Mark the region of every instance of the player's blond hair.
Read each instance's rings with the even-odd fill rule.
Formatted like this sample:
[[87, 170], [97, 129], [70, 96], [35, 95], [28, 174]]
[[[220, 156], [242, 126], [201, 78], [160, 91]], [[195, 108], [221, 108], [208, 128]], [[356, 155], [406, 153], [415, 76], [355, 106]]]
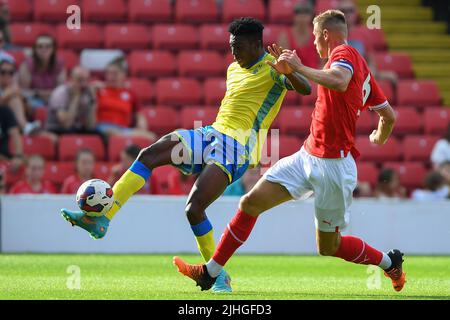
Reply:
[[345, 35], [347, 35], [347, 24], [345, 16], [343, 12], [339, 10], [328, 10], [323, 12], [316, 16], [313, 20], [313, 24], [317, 24], [319, 30], [329, 29], [334, 30], [340, 30], [345, 32]]

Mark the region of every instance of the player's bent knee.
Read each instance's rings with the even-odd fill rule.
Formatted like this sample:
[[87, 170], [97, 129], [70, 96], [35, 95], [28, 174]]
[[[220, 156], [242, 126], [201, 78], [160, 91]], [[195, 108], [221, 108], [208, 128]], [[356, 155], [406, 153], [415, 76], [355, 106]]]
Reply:
[[197, 224], [203, 221], [205, 217], [204, 214], [205, 208], [199, 202], [195, 201], [191, 201], [186, 205], [185, 209], [185, 213], [187, 218], [191, 224]]
[[261, 212], [261, 211], [256, 201], [254, 201], [254, 197], [250, 194], [245, 194], [245, 195], [241, 197], [239, 205], [240, 210], [250, 215], [254, 216], [258, 216]]

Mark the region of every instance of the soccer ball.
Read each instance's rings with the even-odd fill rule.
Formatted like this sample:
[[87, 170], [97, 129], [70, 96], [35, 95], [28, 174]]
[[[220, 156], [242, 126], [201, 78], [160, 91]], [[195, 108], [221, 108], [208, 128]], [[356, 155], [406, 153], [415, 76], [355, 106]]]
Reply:
[[92, 179], [83, 183], [78, 189], [76, 197], [76, 201], [79, 207], [83, 212], [89, 216], [99, 217], [105, 215], [109, 211], [112, 206], [114, 202], [113, 191], [110, 185], [106, 182], [100, 179]]

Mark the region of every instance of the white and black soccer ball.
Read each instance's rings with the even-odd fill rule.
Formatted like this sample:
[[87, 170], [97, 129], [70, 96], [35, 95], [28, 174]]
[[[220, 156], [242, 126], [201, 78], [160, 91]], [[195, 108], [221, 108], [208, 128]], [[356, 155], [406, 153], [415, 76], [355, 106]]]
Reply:
[[76, 197], [76, 201], [80, 209], [86, 214], [90, 216], [95, 216], [97, 217], [105, 215], [110, 209], [114, 202], [113, 191], [110, 185], [106, 182], [100, 179], [92, 179], [83, 183], [78, 189]]

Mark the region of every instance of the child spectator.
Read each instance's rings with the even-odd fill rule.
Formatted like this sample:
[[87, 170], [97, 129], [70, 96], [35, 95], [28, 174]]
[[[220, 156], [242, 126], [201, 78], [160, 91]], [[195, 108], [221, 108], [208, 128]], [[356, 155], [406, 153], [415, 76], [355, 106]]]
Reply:
[[68, 177], [64, 180], [61, 192], [63, 194], [75, 194], [77, 191], [80, 185], [86, 181], [94, 178], [95, 156], [90, 150], [86, 149], [81, 149], [77, 154], [75, 163], [76, 169], [76, 173]]
[[373, 195], [377, 198], [406, 198], [406, 189], [400, 185], [400, 181], [397, 173], [393, 169], [387, 168], [380, 171], [378, 178], [378, 182]]
[[41, 156], [37, 155], [33, 155], [28, 158], [26, 162], [25, 175], [25, 179], [18, 182], [11, 188], [10, 193], [15, 194], [42, 194], [57, 193], [57, 191], [53, 184], [49, 181], [43, 179], [44, 175], [45, 165], [45, 161]]

